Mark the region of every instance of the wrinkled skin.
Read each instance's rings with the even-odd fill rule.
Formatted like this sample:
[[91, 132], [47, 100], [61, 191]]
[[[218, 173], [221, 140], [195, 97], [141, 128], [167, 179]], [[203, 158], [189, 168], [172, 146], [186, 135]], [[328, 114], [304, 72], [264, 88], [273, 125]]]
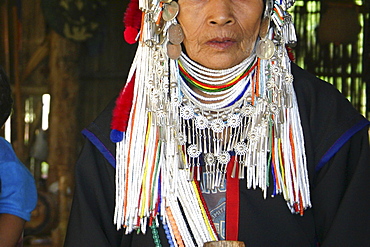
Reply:
[[262, 0], [179, 0], [180, 10], [179, 14], [177, 18], [184, 31], [185, 37], [183, 44], [187, 54], [191, 59], [206, 67], [214, 69], [222, 69], [229, 68], [241, 62], [251, 54], [258, 36], [264, 4]]

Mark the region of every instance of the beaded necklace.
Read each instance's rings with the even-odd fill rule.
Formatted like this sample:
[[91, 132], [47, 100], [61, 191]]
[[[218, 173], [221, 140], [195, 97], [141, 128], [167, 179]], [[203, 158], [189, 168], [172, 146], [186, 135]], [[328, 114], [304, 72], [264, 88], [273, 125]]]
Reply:
[[191, 76], [185, 69], [182, 65], [180, 59], [179, 64], [180, 76], [188, 83], [204, 92], [222, 92], [228, 89], [229, 89], [235, 85], [247, 76], [249, 75], [249, 74], [254, 68], [256, 64], [253, 67], [252, 64], [241, 74], [227, 83], [226, 83], [219, 85], [214, 85], [211, 83], [208, 84], [200, 81]]
[[[217, 100], [223, 100], [220, 102], [214, 102], [214, 93], [207, 90], [208, 97], [203, 97], [190, 88], [187, 82], [190, 80], [183, 80], [182, 76], [179, 77], [179, 86], [183, 95], [183, 99], [180, 108], [180, 116], [182, 120], [181, 124], [182, 128], [179, 133], [183, 141], [182, 144], [187, 146], [186, 154], [189, 158], [189, 166], [190, 172], [197, 168], [197, 174], [199, 174], [199, 167], [202, 162], [208, 179], [205, 183], [208, 189], [213, 189], [224, 183], [226, 167], [230, 159], [229, 151], [233, 151], [233, 148], [236, 143], [241, 141], [241, 135], [238, 135], [245, 126], [242, 124], [247, 122], [246, 115], [240, 114], [240, 110], [243, 106], [248, 104], [248, 95], [250, 96], [250, 86], [256, 67], [255, 56], [253, 55], [242, 62], [247, 67], [242, 75], [237, 75], [238, 84], [234, 84], [237, 89], [220, 97], [216, 97]], [[196, 65], [199, 71], [205, 71], [204, 67], [200, 65]], [[184, 68], [182, 73], [193, 79]], [[208, 81], [212, 82], [214, 77], [209, 76]], [[205, 87], [195, 87], [202, 90]], [[214, 75], [213, 70], [209, 75]], [[179, 68], [182, 59], [180, 57]], [[227, 72], [221, 71], [227, 76]], [[244, 62], [249, 60], [250, 64]], [[184, 53], [181, 57], [185, 57]], [[204, 159], [200, 158], [204, 155]], [[190, 175], [191, 178], [193, 172]]]
[[[255, 56], [251, 56], [242, 61], [241, 63], [231, 68], [222, 70], [217, 70], [209, 69], [194, 62], [188, 58], [186, 54], [182, 53], [179, 59], [180, 74], [185, 77], [187, 81], [197, 87], [211, 90], [211, 89], [215, 90], [218, 89], [227, 88], [235, 84], [242, 79], [243, 75], [248, 75], [250, 71], [248, 71], [252, 65], [252, 62], [255, 58]], [[247, 68], [248, 64], [250, 66]]]

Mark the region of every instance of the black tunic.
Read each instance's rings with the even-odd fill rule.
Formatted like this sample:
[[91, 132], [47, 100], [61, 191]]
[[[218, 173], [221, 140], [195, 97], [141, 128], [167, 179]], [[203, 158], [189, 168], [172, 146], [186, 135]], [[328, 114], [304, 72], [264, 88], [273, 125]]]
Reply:
[[[247, 246], [370, 246], [370, 157], [368, 131], [369, 122], [353, 108], [349, 102], [330, 84], [322, 81], [293, 64], [292, 71], [304, 134], [311, 194], [312, 208], [305, 211], [304, 216], [294, 215], [289, 211], [285, 201], [281, 195], [264, 199], [260, 189], [247, 190], [245, 180], [240, 180], [240, 203], [239, 240], [244, 241]], [[118, 231], [113, 223], [113, 216], [115, 200], [115, 145], [109, 140], [111, 115], [114, 104], [113, 100], [99, 117], [83, 131], [87, 140], [76, 165], [76, 188], [65, 242], [65, 246], [87, 247], [100, 246], [155, 246], [149, 229], [145, 235], [134, 233], [126, 236], [122, 230]], [[164, 232], [160, 229], [161, 246], [168, 246]], [[268, 193], [272, 195], [272, 187]]]

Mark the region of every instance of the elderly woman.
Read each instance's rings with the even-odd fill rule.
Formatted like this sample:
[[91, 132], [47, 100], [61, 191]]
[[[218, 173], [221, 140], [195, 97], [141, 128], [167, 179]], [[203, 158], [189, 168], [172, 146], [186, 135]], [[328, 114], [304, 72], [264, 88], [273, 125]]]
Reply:
[[75, 193], [65, 246], [203, 246], [205, 242], [239, 241], [251, 246], [363, 246], [369, 243], [370, 216], [369, 211], [369, 146], [367, 131], [369, 122], [354, 110], [350, 104], [336, 89], [292, 64], [286, 47], [296, 42], [294, 28], [287, 10], [295, 1], [229, 0], [200, 0], [158, 1], [140, 0], [131, 2], [125, 16], [125, 37], [128, 42], [140, 42], [126, 85], [116, 100], [84, 131], [87, 141], [77, 164]]

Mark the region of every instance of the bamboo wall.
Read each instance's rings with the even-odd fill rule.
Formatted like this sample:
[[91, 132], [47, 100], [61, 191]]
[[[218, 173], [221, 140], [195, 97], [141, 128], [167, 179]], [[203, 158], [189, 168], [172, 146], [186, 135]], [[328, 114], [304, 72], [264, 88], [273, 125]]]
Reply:
[[370, 5], [369, 1], [357, 1], [345, 0], [331, 1], [327, 0], [321, 1], [302, 1], [297, 1], [292, 12], [297, 31], [298, 43], [295, 49], [297, 60], [297, 64], [324, 80], [334, 85], [350, 100], [354, 107], [364, 115], [370, 118], [370, 30]]

